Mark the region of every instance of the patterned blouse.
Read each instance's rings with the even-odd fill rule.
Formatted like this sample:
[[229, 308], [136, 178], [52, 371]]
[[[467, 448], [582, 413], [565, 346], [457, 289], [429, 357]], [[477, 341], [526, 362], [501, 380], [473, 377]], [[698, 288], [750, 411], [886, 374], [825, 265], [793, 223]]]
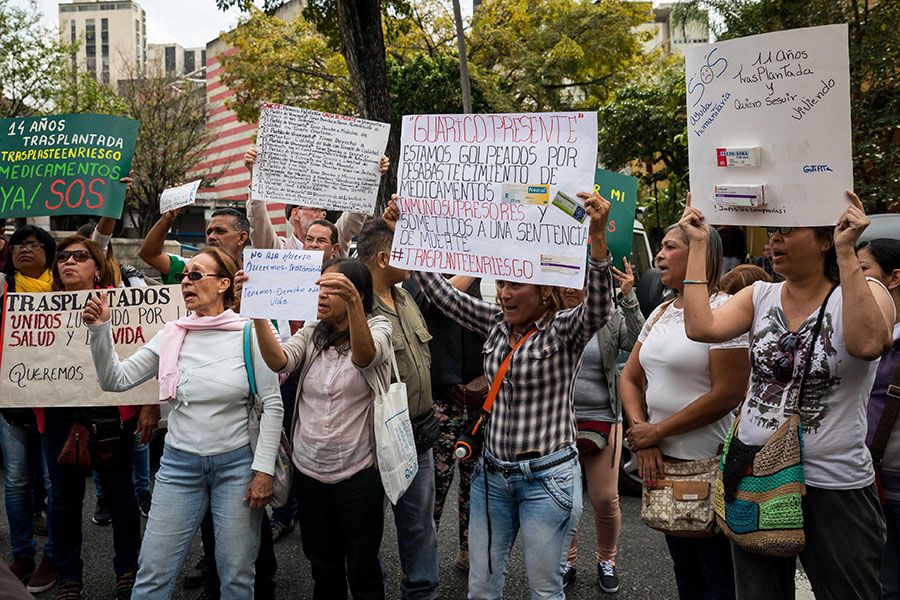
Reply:
[[[537, 451], [543, 456], [575, 443], [576, 426], [572, 396], [574, 381], [584, 348], [597, 332], [612, 316], [612, 302], [609, 269], [612, 260], [608, 256], [602, 260], [588, 259], [588, 289], [584, 302], [576, 308], [560, 311], [536, 321], [537, 332], [528, 338], [514, 354], [494, 405], [485, 432], [485, 449], [496, 459], [513, 462], [518, 453]], [[483, 348], [484, 373], [491, 382], [510, 350], [509, 341], [510, 327], [498, 306], [472, 297], [456, 290], [439, 274], [417, 272], [414, 276], [433, 304], [464, 327], [487, 338]]]

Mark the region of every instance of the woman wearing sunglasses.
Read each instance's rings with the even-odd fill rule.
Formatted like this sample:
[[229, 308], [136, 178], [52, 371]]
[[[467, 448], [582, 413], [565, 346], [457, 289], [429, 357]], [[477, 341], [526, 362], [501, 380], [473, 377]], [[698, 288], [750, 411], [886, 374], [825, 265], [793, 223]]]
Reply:
[[[847, 191], [850, 205], [834, 227], [776, 227], [769, 230], [774, 270], [785, 279], [779, 283], [755, 283], [712, 311], [697, 286], [686, 286], [685, 299], [687, 333], [693, 339], [712, 343], [750, 332], [751, 381], [741, 411], [737, 440], [748, 446], [763, 446], [798, 405], [802, 426], [802, 458], [806, 487], [802, 501], [805, 547], [798, 555], [818, 599], [880, 599], [879, 575], [885, 531], [870, 454], [865, 445], [867, 404], [879, 356], [890, 346], [895, 306], [883, 284], [864, 275], [854, 245], [869, 222], [858, 196]], [[794, 598], [795, 559], [754, 554], [732, 544], [737, 591], [741, 600]], [[704, 278], [709, 230], [700, 211], [690, 206], [690, 198], [680, 224], [691, 244], [687, 278]]]
[[[719, 340], [715, 344], [695, 342], [688, 338], [685, 328], [684, 295], [688, 288], [695, 287], [707, 306], [718, 307], [730, 297], [718, 290], [723, 252], [720, 238], [714, 230], [710, 235], [710, 242], [704, 249], [704, 270], [692, 287], [685, 277], [688, 261], [689, 241], [676, 223], [667, 229], [656, 258], [662, 284], [675, 292], [675, 297], [659, 306], [649, 316], [628, 359], [619, 382], [619, 393], [629, 427], [627, 440], [637, 455], [639, 473], [648, 488], [666, 477], [667, 470], [712, 472], [736, 407], [743, 396], [749, 374], [746, 336], [737, 335]], [[736, 596], [728, 539], [721, 533], [708, 537], [684, 537], [667, 533], [665, 539], [672, 558], [678, 595], [681, 600], [731, 600]]]
[[281, 429], [282, 407], [277, 376], [265, 366], [257, 344], [252, 342], [253, 362], [259, 400], [264, 406], [256, 452], [250, 449], [247, 404], [250, 392], [242, 338], [246, 321], [233, 312], [236, 265], [228, 255], [216, 248], [206, 248], [193, 257], [178, 276], [186, 308], [194, 313], [171, 323], [129, 358], [120, 361], [113, 345], [108, 302], [104, 296], [90, 300], [83, 317], [91, 332], [91, 349], [102, 389], [121, 392], [158, 376], [160, 400], [171, 404], [166, 443], [157, 477], [132, 600], [170, 598], [191, 541], [210, 506], [216, 539], [216, 559], [223, 600], [252, 599], [254, 587], [254, 564], [258, 551], [263, 510], [272, 495], [275, 457]]
[[[5, 505], [9, 526], [11, 551], [14, 560], [9, 566], [17, 578], [26, 583], [29, 591], [35, 593], [47, 590], [57, 581], [57, 570], [53, 564], [52, 531], [48, 537], [40, 563], [35, 567], [36, 544], [34, 537], [34, 488], [40, 480], [49, 494], [50, 487], [49, 477], [42, 451], [34, 411], [27, 408], [8, 408], [0, 411], [0, 447], [3, 457]], [[51, 292], [53, 279], [51, 271], [55, 257], [56, 241], [46, 230], [32, 225], [26, 225], [16, 230], [9, 240], [10, 259], [7, 265], [7, 292], [42, 293]]]
[[[99, 476], [109, 504], [112, 519], [117, 598], [128, 598], [136, 574], [140, 541], [140, 515], [133, 488], [132, 475], [134, 433], [138, 427], [138, 406], [121, 406], [84, 409], [66, 408], [36, 409], [38, 426], [41, 431], [51, 484], [51, 500], [48, 513], [50, 528], [54, 534], [54, 560], [59, 572], [59, 582], [55, 598], [67, 600], [81, 598], [83, 563], [81, 557], [82, 535], [81, 524], [86, 471], [77, 466], [59, 463], [56, 458], [66, 443], [75, 420], [97, 422], [101, 420], [119, 424], [119, 442], [114, 461], [107, 466], [93, 465]], [[53, 290], [71, 292], [114, 287], [115, 277], [103, 251], [93, 242], [78, 234], [62, 240], [58, 245], [52, 268]]]

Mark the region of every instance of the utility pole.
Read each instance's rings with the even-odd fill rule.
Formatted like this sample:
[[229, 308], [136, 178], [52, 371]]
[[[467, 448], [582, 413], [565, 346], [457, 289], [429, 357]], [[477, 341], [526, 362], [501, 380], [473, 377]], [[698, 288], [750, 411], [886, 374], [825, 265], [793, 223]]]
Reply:
[[453, 0], [453, 4], [455, 23], [457, 34], [457, 42], [459, 58], [459, 64], [462, 96], [464, 113], [472, 113], [472, 107], [470, 79], [467, 63], [466, 47], [464, 33], [460, 2], [460, 0]]

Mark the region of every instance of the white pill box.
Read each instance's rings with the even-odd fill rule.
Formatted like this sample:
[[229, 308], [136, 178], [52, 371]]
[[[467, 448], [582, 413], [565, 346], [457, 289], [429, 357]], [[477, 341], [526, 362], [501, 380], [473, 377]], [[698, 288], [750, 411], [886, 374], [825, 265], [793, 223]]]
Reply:
[[758, 167], [761, 163], [761, 153], [759, 147], [725, 147], [716, 149], [716, 154], [717, 166], [722, 167]]
[[757, 207], [765, 206], [764, 184], [724, 184], [715, 186], [714, 197], [714, 202], [719, 205], [726, 206]]

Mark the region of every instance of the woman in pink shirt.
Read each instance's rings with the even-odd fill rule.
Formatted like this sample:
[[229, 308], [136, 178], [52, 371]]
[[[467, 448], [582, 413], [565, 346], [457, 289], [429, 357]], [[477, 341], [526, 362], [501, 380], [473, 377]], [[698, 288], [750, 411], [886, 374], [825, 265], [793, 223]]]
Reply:
[[353, 598], [385, 598], [378, 556], [383, 530], [383, 488], [375, 463], [373, 419], [374, 388], [387, 389], [390, 382], [391, 324], [382, 316], [370, 317], [373, 300], [371, 274], [359, 260], [337, 259], [325, 263], [319, 283], [318, 321], [310, 322], [282, 345], [275, 337], [267, 320], [254, 320], [262, 356], [271, 370], [288, 373], [299, 370], [300, 374], [291, 434], [298, 498], [303, 549], [312, 566], [315, 599], [347, 598], [347, 583]]

